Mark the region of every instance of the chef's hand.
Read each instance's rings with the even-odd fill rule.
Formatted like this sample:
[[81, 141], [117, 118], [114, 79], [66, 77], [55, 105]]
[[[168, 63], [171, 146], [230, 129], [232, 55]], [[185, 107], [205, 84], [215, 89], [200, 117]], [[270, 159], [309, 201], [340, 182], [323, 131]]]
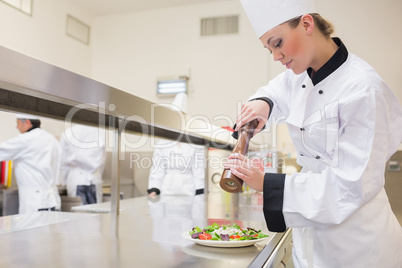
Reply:
[[254, 159], [249, 159], [243, 155], [239, 153], [233, 153], [229, 155], [227, 162], [223, 165], [225, 169], [230, 169], [231, 173], [241, 179], [251, 188], [262, 193], [263, 189], [264, 177], [264, 173], [259, 167], [260, 160]]
[[243, 104], [241, 108], [241, 110], [237, 118], [236, 127], [235, 131], [237, 131], [245, 124], [255, 119], [258, 119], [259, 123], [254, 133], [254, 135], [261, 131], [261, 129], [265, 126], [268, 119], [270, 108], [269, 104], [265, 101], [261, 100], [253, 100], [255, 101], [250, 101]]

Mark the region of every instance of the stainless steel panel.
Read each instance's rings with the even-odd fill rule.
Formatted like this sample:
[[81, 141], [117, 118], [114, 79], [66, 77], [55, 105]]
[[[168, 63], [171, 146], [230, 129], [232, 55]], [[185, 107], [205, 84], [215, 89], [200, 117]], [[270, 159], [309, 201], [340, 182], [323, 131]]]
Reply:
[[275, 245], [273, 242], [269, 247], [267, 247], [263, 249], [269, 248], [269, 249], [273, 246], [275, 247], [274, 248], [265, 264], [260, 267], [269, 268], [275, 268], [281, 266], [282, 266], [286, 267], [287, 261], [289, 257], [289, 253], [292, 252], [287, 250], [292, 249], [290, 245], [292, 240], [292, 236], [291, 229], [288, 229], [281, 238], [279, 242]]
[[[109, 214], [97, 214], [54, 212], [39, 212], [31, 214], [0, 217], [0, 231], [1, 235], [0, 252], [0, 267], [4, 268], [15, 267], [91, 267], [116, 267], [120, 268], [131, 267], [247, 267], [266, 245], [262, 243], [242, 248], [213, 248], [197, 245], [180, 237], [182, 233], [189, 230], [195, 225], [204, 226], [212, 221], [223, 220], [234, 222], [257, 228], [269, 233], [274, 245], [280, 241], [283, 234], [267, 232], [258, 194], [246, 194], [220, 195], [214, 194], [205, 203], [202, 195], [199, 200], [194, 197], [181, 197], [161, 198], [154, 200], [144, 197], [135, 198], [130, 200], [130, 205], [121, 207], [119, 219], [119, 237], [110, 236], [112, 220]], [[234, 207], [233, 211], [242, 211], [242, 213], [233, 213], [226, 211], [229, 206]], [[273, 249], [263, 251], [269, 256]], [[7, 229], [8, 225], [16, 228]], [[260, 213], [255, 213], [258, 208]]]
[[19, 203], [18, 194], [18, 189], [0, 189], [0, 211], [2, 216], [18, 214]]
[[188, 125], [189, 116], [180, 113], [117, 89], [74, 73], [0, 46], [0, 105], [0, 109], [18, 112], [23, 112], [56, 119], [65, 120], [69, 115], [73, 115], [73, 121], [88, 124], [110, 126], [115, 127], [116, 117], [124, 121], [124, 127], [126, 131], [134, 132], [204, 145], [208, 143], [213, 147], [231, 148], [234, 141], [222, 140], [210, 134], [221, 129], [212, 125], [206, 126], [204, 121], [200, 122], [195, 121]]
[[118, 128], [113, 132], [115, 142], [115, 146], [112, 152], [112, 179], [111, 190], [112, 194], [111, 199], [111, 220], [112, 224], [111, 228], [111, 233], [114, 237], [118, 237], [119, 229], [119, 222], [120, 200], [120, 195], [117, 193], [120, 193], [120, 159], [121, 137], [121, 130], [120, 126], [122, 122], [121, 120], [118, 120]]

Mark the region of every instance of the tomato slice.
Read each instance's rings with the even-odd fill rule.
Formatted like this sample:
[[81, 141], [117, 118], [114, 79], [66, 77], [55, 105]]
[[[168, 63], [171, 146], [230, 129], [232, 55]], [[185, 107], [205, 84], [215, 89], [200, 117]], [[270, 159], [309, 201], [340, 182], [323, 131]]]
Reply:
[[204, 232], [205, 233], [200, 234], [199, 237], [200, 240], [210, 240], [212, 239], [212, 235]]
[[242, 236], [238, 235], [231, 235], [230, 238], [233, 239], [239, 238]]

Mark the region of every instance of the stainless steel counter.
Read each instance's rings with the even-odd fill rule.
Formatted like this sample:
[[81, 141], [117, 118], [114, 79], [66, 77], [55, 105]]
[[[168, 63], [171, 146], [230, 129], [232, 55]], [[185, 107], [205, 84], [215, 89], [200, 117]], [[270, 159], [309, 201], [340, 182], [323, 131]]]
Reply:
[[[51, 212], [39, 212], [31, 214], [7, 216], [0, 219], [0, 267], [46, 267], [188, 267], [247, 267], [251, 262], [251, 267], [262, 267], [264, 261], [272, 252], [276, 252], [284, 234], [270, 233], [266, 229], [262, 211], [262, 194], [227, 194], [201, 196], [186, 198], [182, 197], [151, 200], [140, 198], [125, 202], [119, 203], [121, 138], [123, 132], [137, 133], [148, 136], [179, 140], [205, 146], [230, 150], [234, 144], [229, 132], [212, 125], [205, 126], [205, 121], [183, 124], [183, 116], [186, 122], [190, 119], [189, 115], [181, 114], [138, 97], [0, 46], [0, 108], [8, 111], [29, 113], [41, 116], [99, 126], [114, 130], [112, 137], [115, 145], [112, 152], [111, 171], [111, 199], [110, 214]], [[254, 227], [270, 234], [267, 246], [261, 244], [242, 248], [212, 248], [196, 245], [192, 242], [181, 238], [181, 234], [196, 225], [204, 226], [213, 222], [223, 223], [236, 222], [241, 225]], [[253, 261], [258, 256], [259, 262]]]
[[[108, 140], [112, 149], [111, 164], [111, 199], [112, 203], [111, 216], [112, 220], [111, 229], [117, 236], [117, 231], [119, 204], [121, 162], [125, 147], [122, 143], [122, 134], [127, 133], [136, 133], [144, 137], [153, 138], [158, 137], [205, 146], [205, 151], [210, 147], [224, 149], [233, 149], [234, 140], [228, 131], [207, 122], [203, 118], [193, 118], [189, 115], [149, 101], [112, 87], [55, 66], [4, 47], [0, 46], [0, 105], [0, 109], [8, 111], [27, 113], [65, 121], [66, 125], [72, 122], [82, 123], [112, 130]], [[136, 144], [135, 149], [143, 145]]]
[[[71, 208], [71, 211], [75, 212], [90, 213], [110, 213], [111, 211], [111, 202], [103, 202], [103, 203], [84, 205], [79, 206], [75, 206]], [[120, 201], [120, 211], [132, 208], [146, 206], [148, 203], [148, 198], [147, 196], [143, 196], [141, 197], [126, 199], [124, 199]]]
[[95, 216], [90, 214], [85, 214], [79, 215], [75, 213], [54, 212], [46, 211], [37, 212], [24, 214], [20, 214], [9, 216], [0, 217], [0, 234], [10, 233], [14, 232], [23, 231], [30, 229], [34, 229], [40, 227], [47, 226], [53, 224], [58, 224], [72, 220], [76, 220], [88, 217]]
[[[118, 238], [110, 232], [111, 217], [107, 214], [52, 212], [39, 212], [31, 214], [0, 217], [0, 268], [15, 267], [168, 267], [248, 267], [263, 249], [267, 241], [243, 248], [216, 248], [201, 246], [182, 238], [181, 234], [196, 226], [205, 226], [214, 222], [223, 223], [236, 222], [241, 225], [260, 229], [269, 234], [269, 252], [264, 252], [267, 258], [282, 238], [283, 234], [269, 232], [266, 227], [262, 212], [262, 194], [237, 194], [219, 193], [206, 196], [186, 197], [163, 197], [155, 199], [144, 197], [123, 200], [118, 219]], [[87, 212], [95, 212], [94, 205], [80, 207], [88, 208]], [[99, 212], [104, 212], [105, 204], [98, 204]], [[263, 263], [259, 262], [255, 267], [261, 267]]]

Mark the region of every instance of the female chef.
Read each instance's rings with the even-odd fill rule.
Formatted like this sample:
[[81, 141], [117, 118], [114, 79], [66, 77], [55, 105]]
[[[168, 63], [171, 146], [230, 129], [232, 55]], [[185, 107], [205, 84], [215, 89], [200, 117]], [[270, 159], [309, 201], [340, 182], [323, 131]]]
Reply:
[[402, 267], [402, 229], [392, 211], [384, 187], [384, 171], [386, 162], [397, 149], [402, 140], [402, 109], [396, 98], [375, 70], [361, 59], [349, 52], [339, 38], [331, 38], [332, 28], [316, 11], [313, 0], [241, 0], [244, 9], [263, 46], [271, 52], [275, 61], [280, 61], [288, 70], [274, 78], [268, 85], [260, 88], [241, 109], [237, 121], [237, 128], [256, 118], [260, 121], [256, 133], [267, 123], [284, 118], [298, 154], [297, 161], [302, 167], [301, 172], [290, 175], [262, 173], [258, 168], [254, 168], [245, 156], [238, 154], [231, 154], [225, 167], [231, 169], [232, 173], [245, 181], [251, 187], [264, 193], [264, 214], [268, 228], [272, 231], [282, 232], [291, 226], [293, 237], [293, 260], [296, 267], [323, 267], [327, 268], [354, 267], [376, 267], [391, 268]]

